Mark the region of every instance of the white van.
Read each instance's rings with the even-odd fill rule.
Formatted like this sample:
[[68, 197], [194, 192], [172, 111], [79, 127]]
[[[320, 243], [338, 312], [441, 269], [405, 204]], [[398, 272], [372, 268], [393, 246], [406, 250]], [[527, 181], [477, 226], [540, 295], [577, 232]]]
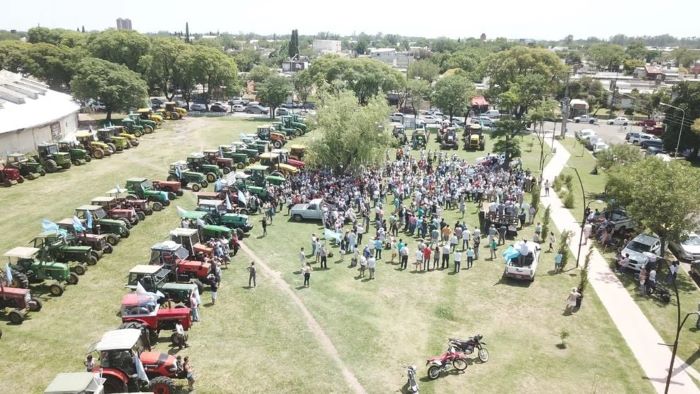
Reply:
[[501, 117], [499, 110], [493, 109], [487, 111], [480, 115], [485, 116], [494, 119], [496, 119]]

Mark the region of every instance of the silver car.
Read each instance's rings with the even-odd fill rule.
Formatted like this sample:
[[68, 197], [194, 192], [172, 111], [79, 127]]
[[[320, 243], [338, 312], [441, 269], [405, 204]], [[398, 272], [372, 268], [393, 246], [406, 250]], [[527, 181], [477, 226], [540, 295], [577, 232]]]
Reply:
[[651, 254], [658, 256], [660, 252], [661, 244], [660, 240], [656, 236], [644, 234], [640, 234], [628, 242], [628, 243], [621, 252], [622, 257], [629, 255], [630, 262], [626, 267], [630, 269], [639, 272], [649, 260]]

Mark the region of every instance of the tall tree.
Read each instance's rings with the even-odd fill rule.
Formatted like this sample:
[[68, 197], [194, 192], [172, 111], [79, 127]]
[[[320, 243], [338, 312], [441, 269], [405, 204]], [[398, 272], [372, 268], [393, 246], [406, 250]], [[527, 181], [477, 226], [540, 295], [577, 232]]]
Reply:
[[496, 125], [491, 134], [493, 138], [497, 139], [494, 148], [495, 151], [504, 153], [505, 157], [505, 163], [509, 164], [513, 158], [521, 156], [520, 141], [518, 137], [527, 126], [525, 120], [514, 118], [509, 119], [507, 118], [500, 120]]
[[596, 154], [597, 164], [600, 168], [608, 170], [615, 168], [617, 166], [623, 166], [635, 163], [642, 160], [643, 156], [637, 146], [625, 144], [612, 144], [609, 148]]
[[251, 48], [244, 48], [236, 53], [234, 56], [237, 65], [240, 71], [245, 72], [251, 71], [253, 67], [261, 61], [260, 53], [255, 50]]
[[86, 58], [81, 61], [76, 68], [76, 73], [71, 83], [71, 88], [75, 97], [83, 100], [98, 99], [105, 104], [107, 112], [106, 120], [110, 122], [113, 111], [125, 111], [132, 107], [138, 107], [142, 106], [147, 97], [147, 86], [137, 73], [130, 70], [125, 66], [94, 58]]
[[428, 60], [418, 60], [410, 63], [408, 67], [407, 74], [409, 79], [413, 79], [418, 78], [427, 81], [431, 83], [437, 78], [439, 71], [438, 66]]
[[124, 65], [133, 71], [140, 71], [138, 64], [140, 58], [148, 53], [150, 42], [146, 36], [135, 31], [119, 30], [110, 29], [91, 35], [88, 41], [88, 49], [92, 56], [115, 63]]
[[302, 103], [306, 103], [306, 101], [313, 90], [313, 86], [314, 82], [311, 75], [310, 70], [306, 69], [301, 71], [294, 74], [293, 79], [293, 85], [296, 92], [298, 96]]
[[186, 22], [185, 35], [184, 41], [185, 43], [189, 43], [191, 42], [190, 39], [189, 27], [188, 22]]
[[472, 98], [475, 94], [475, 89], [474, 84], [465, 77], [461, 75], [452, 75], [444, 77], [437, 81], [432, 97], [432, 103], [449, 115], [451, 121], [455, 114], [465, 114], [468, 110]]
[[318, 168], [327, 168], [341, 173], [345, 172], [358, 174], [367, 166], [379, 164], [384, 160], [385, 150], [390, 140], [390, 134], [387, 130], [390, 109], [384, 96], [379, 95], [369, 98], [365, 105], [360, 105], [357, 98], [352, 92], [344, 91], [338, 95], [325, 98], [322, 105], [317, 112], [317, 123], [315, 127], [318, 137], [311, 142], [309, 152], [309, 162], [311, 166]]
[[151, 43], [147, 54], [141, 57], [139, 61], [138, 66], [148, 85], [149, 89], [152, 93], [160, 92], [170, 101], [175, 94], [174, 82], [175, 70], [178, 64], [177, 59], [188, 47], [178, 39], [172, 38], [155, 37], [151, 39]]
[[700, 179], [694, 170], [685, 163], [679, 161], [665, 162], [654, 157], [650, 157], [632, 164], [617, 167], [614, 171], [610, 172], [606, 188], [610, 197], [616, 200], [625, 207], [629, 215], [634, 219], [645, 229], [659, 236], [662, 244], [661, 256], [663, 255], [669, 241], [680, 241], [685, 232], [694, 230], [698, 224], [698, 212], [700, 212], [700, 200], [697, 196], [697, 190], [700, 190]]
[[270, 108], [270, 117], [274, 119], [275, 115], [275, 110], [282, 104], [286, 102], [290, 94], [292, 87], [290, 82], [286, 77], [275, 75], [273, 75], [256, 86], [256, 90], [259, 100]]
[[257, 83], [261, 83], [265, 80], [269, 78], [274, 74], [272, 70], [268, 67], [263, 65], [255, 65], [252, 69], [248, 74], [248, 80], [251, 80]]
[[291, 36], [288, 47], [288, 55], [290, 59], [295, 57], [299, 55], [299, 42], [298, 33], [297, 29], [293, 29], [295, 30], [292, 30]]
[[666, 131], [663, 136], [664, 144], [665, 148], [670, 151], [674, 151], [678, 142], [680, 133], [680, 140], [679, 151], [682, 152], [687, 149], [691, 150], [690, 158], [696, 158], [700, 150], [700, 134], [692, 133], [689, 128], [693, 120], [700, 118], [700, 84], [684, 81], [675, 85], [672, 89], [671, 97], [674, 97], [670, 104], [685, 109], [685, 122], [681, 128], [681, 123], [683, 119], [682, 112], [676, 109], [668, 107], [665, 110], [664, 123], [666, 127]]
[[619, 71], [619, 67], [623, 64], [623, 62], [626, 57], [624, 48], [620, 45], [605, 43], [591, 45], [588, 49], [588, 57], [597, 65], [599, 69], [609, 71]]
[[212, 98], [214, 94], [218, 94], [221, 98], [238, 90], [238, 72], [236, 64], [233, 58], [216, 49], [198, 45], [192, 45], [193, 54], [191, 58], [195, 82], [203, 85], [205, 88], [203, 95], [206, 101]]

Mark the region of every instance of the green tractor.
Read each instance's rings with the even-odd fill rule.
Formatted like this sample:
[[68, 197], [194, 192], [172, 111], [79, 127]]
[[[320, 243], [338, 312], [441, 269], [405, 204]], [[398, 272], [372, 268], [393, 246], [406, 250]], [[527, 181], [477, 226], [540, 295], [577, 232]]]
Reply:
[[93, 226], [92, 232], [80, 232], [76, 231], [75, 224], [73, 218], [65, 218], [55, 222], [59, 229], [66, 231], [69, 235], [67, 239], [70, 244], [90, 246], [95, 251], [100, 250], [104, 253], [113, 253], [113, 247], [117, 245], [121, 239], [121, 238], [118, 234], [101, 232], [101, 234], [97, 234], [98, 229]]
[[295, 136], [300, 136], [306, 133], [308, 128], [307, 128], [306, 124], [299, 120], [300, 118], [296, 115], [288, 115], [280, 117], [282, 127], [286, 130], [293, 130]]
[[46, 172], [41, 164], [35, 160], [33, 157], [19, 153], [14, 153], [7, 155], [6, 166], [15, 168], [20, 171], [20, 175], [26, 179], [32, 180], [36, 179], [40, 176], [44, 176]]
[[113, 152], [121, 152], [126, 149], [130, 149], [131, 145], [128, 139], [124, 137], [120, 136], [118, 130], [111, 127], [107, 127], [96, 130], [96, 135], [98, 140], [108, 145]]
[[55, 262], [45, 262], [37, 259], [40, 250], [36, 248], [26, 247], [15, 247], [4, 254], [8, 259], [8, 265], [12, 273], [12, 277], [13, 287], [24, 288], [28, 288], [30, 283], [42, 284], [48, 287], [50, 293], [55, 296], [60, 296], [64, 293], [66, 283], [74, 285], [78, 283], [79, 279], [78, 275], [70, 271], [67, 264]]
[[112, 146], [108, 145], [103, 142], [95, 140], [93, 134], [89, 131], [82, 131], [75, 134], [75, 137], [81, 147], [93, 158], [97, 159], [101, 159], [107, 156], [111, 156], [115, 152]]
[[[133, 119], [127, 117], [127, 118], [122, 119], [121, 124], [124, 128], [127, 133], [131, 134], [136, 137], [141, 137], [145, 132], [145, 128], [141, 125], [137, 124]], [[152, 128], [151, 131], [152, 133]]]
[[137, 147], [140, 143], [138, 136], [134, 134], [129, 132], [127, 128], [123, 126], [111, 126], [110, 128], [114, 129], [113, 134], [127, 139], [131, 147]]
[[169, 206], [172, 199], [176, 198], [177, 195], [174, 193], [155, 189], [152, 182], [145, 178], [130, 178], [126, 180], [127, 199], [145, 199], [152, 202], [151, 206], [154, 211], [161, 211], [165, 206]]
[[245, 168], [243, 173], [250, 175], [250, 179], [256, 186], [265, 187], [267, 183], [277, 186], [281, 186], [285, 182], [285, 178], [280, 173], [275, 171], [271, 172], [270, 167], [263, 165], [255, 164]]
[[[100, 228], [97, 233], [106, 235], [111, 234], [118, 236], [121, 238], [128, 238], [130, 234], [129, 226], [130, 224], [124, 219], [109, 219], [109, 215], [107, 213], [101, 206], [89, 205], [82, 205], [75, 209], [75, 215], [81, 222], [84, 228], [95, 230], [95, 228]], [[88, 226], [89, 218], [92, 222], [92, 226]]]
[[60, 168], [65, 169], [70, 169], [71, 163], [70, 153], [60, 152], [57, 143], [42, 143], [37, 146], [37, 154], [34, 159], [38, 162], [41, 163], [48, 173], [53, 173], [59, 170]]
[[291, 139], [297, 136], [301, 136], [303, 134], [300, 129], [291, 128], [286, 126], [285, 122], [273, 122], [272, 125], [275, 130], [283, 134], [288, 138], [286, 139]]
[[260, 153], [256, 146], [250, 147], [245, 143], [241, 141], [235, 141], [230, 145], [228, 149], [233, 152], [245, 154], [248, 158], [250, 162], [254, 162], [258, 160], [258, 157]]
[[206, 174], [206, 178], [209, 183], [212, 183], [219, 179], [223, 177], [223, 172], [218, 165], [209, 163], [206, 158], [202, 153], [191, 153], [187, 158], [186, 162], [189, 169], [193, 171], [201, 173]]
[[201, 173], [189, 170], [187, 163], [184, 161], [179, 161], [170, 164], [169, 173], [167, 180], [170, 181], [179, 181], [183, 187], [187, 187], [189, 184], [192, 191], [197, 192], [204, 188], [206, 188], [209, 184], [205, 175]]
[[249, 156], [246, 153], [233, 150], [232, 146], [221, 145], [219, 149], [223, 153], [223, 157], [226, 158], [231, 159], [236, 168], [241, 169], [245, 168], [246, 166], [250, 164]]
[[39, 256], [41, 261], [55, 261], [68, 264], [71, 271], [79, 275], [83, 275], [87, 270], [87, 265], [96, 265], [100, 255], [98, 252], [93, 253], [92, 247], [86, 246], [73, 246], [69, 245], [66, 238], [68, 234], [62, 234], [55, 231], [48, 231], [40, 234], [33, 239], [29, 244], [40, 250]]
[[[145, 134], [150, 134], [154, 132], [158, 125], [155, 121], [149, 119], [145, 119], [141, 117], [139, 113], [132, 112], [128, 114], [128, 119], [134, 122], [134, 124], [142, 127]], [[123, 120], [121, 124], [124, 124]]]
[[76, 143], [67, 141], [63, 141], [58, 143], [59, 149], [61, 152], [65, 152], [69, 153], [71, 160], [72, 164], [77, 166], [85, 164], [92, 159], [85, 149], [82, 149], [82, 147]]

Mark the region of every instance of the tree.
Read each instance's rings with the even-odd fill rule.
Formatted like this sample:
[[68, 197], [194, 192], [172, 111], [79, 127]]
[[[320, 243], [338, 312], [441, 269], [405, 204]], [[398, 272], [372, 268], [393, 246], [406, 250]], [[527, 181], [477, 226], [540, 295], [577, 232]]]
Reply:
[[257, 83], [260, 83], [274, 75], [273, 72], [269, 67], [262, 65], [257, 65], [252, 68], [248, 74], [248, 80], [251, 80]]
[[302, 103], [306, 103], [306, 101], [313, 90], [313, 80], [310, 72], [307, 68], [294, 75], [292, 80], [294, 88], [298, 96]]
[[355, 45], [355, 50], [356, 54], [361, 55], [367, 54], [366, 53], [367, 49], [369, 48], [370, 42], [369, 36], [364, 33], [360, 33], [360, 34]]
[[665, 121], [666, 131], [663, 136], [664, 144], [665, 148], [670, 151], [674, 151], [678, 142], [679, 136], [679, 132], [682, 132], [680, 140], [679, 151], [691, 150], [690, 158], [695, 158], [700, 150], [700, 134], [689, 132], [689, 126], [694, 119], [700, 118], [700, 84], [685, 81], [675, 85], [672, 89], [671, 97], [675, 97], [670, 104], [685, 109], [685, 122], [681, 131], [681, 123], [683, 119], [682, 112], [672, 108], [665, 108]]
[[627, 213], [641, 225], [644, 229], [656, 234], [661, 239], [661, 255], [663, 256], [669, 240], [679, 242], [684, 233], [695, 229], [697, 225], [698, 213], [700, 209], [700, 201], [697, 197], [697, 190], [700, 190], [700, 179], [694, 171], [685, 163], [679, 161], [665, 162], [655, 158], [651, 157], [629, 165], [617, 167], [614, 171], [610, 172], [606, 188], [608, 194], [626, 208]]
[[175, 75], [178, 64], [177, 59], [188, 47], [178, 39], [170, 38], [155, 37], [151, 39], [151, 43], [148, 53], [140, 59], [138, 65], [141, 70], [142, 74], [148, 85], [149, 91], [153, 93], [160, 92], [170, 101], [175, 94]]
[[71, 88], [75, 97], [82, 100], [98, 99], [105, 104], [107, 113], [106, 120], [110, 122], [112, 111], [125, 111], [132, 107], [141, 107], [147, 98], [147, 86], [137, 73], [130, 70], [125, 66], [116, 64], [98, 58], [86, 58], [81, 61], [76, 68], [76, 73], [71, 83]]
[[595, 62], [599, 69], [607, 71], [619, 71], [619, 68], [622, 64], [626, 56], [624, 48], [620, 45], [605, 43], [591, 45], [588, 49], [587, 54], [590, 59]]
[[250, 72], [255, 65], [260, 63], [261, 60], [260, 55], [257, 51], [251, 48], [244, 48], [235, 54], [234, 58], [239, 69], [244, 72]]
[[422, 80], [407, 80], [406, 92], [407, 98], [411, 98], [411, 104], [413, 112], [417, 114], [422, 102], [425, 98], [430, 96], [431, 90], [430, 85], [428, 81]]
[[461, 75], [452, 75], [441, 78], [435, 85], [435, 89], [432, 95], [432, 101], [436, 106], [449, 115], [450, 121], [455, 114], [462, 114], [467, 112], [470, 105], [472, 97], [474, 96], [476, 91], [473, 83], [465, 77]]
[[527, 126], [524, 120], [518, 119], [506, 119], [508, 118], [500, 120], [492, 131], [491, 136], [499, 140], [494, 145], [494, 151], [505, 153], [505, 164], [508, 165], [512, 158], [519, 157], [521, 153], [520, 144], [521, 141], [517, 137]]
[[295, 57], [299, 55], [299, 45], [298, 32], [296, 29], [292, 30], [290, 41], [288, 47], [288, 55], [290, 59]]
[[626, 144], [612, 144], [608, 149], [597, 153], [596, 157], [598, 166], [603, 169], [609, 170], [617, 166], [623, 166], [635, 163], [643, 159], [643, 157], [638, 147]]
[[256, 86], [257, 95], [261, 101], [270, 107], [270, 117], [274, 119], [275, 110], [282, 104], [286, 102], [291, 90], [291, 85], [288, 79], [282, 76], [275, 75], [268, 78], [260, 84]]
[[384, 96], [379, 95], [369, 98], [365, 105], [361, 105], [351, 91], [342, 91], [339, 95], [325, 97], [322, 105], [317, 111], [316, 138], [310, 143], [309, 156], [309, 164], [314, 167], [331, 169], [338, 172], [361, 173], [362, 169], [368, 166], [379, 164], [384, 160], [386, 147], [390, 140], [390, 134], [387, 130], [390, 109]]
[[412, 79], [419, 78], [427, 81], [431, 83], [437, 78], [439, 70], [438, 66], [431, 62], [427, 60], [419, 60], [411, 63], [408, 67], [407, 76], [408, 74], [408, 79]]
[[191, 42], [190, 40], [189, 25], [187, 21], [186, 23], [185, 32], [185, 36], [184, 41], [185, 43], [189, 43]]
[[217, 49], [198, 45], [194, 45], [192, 48], [191, 62], [189, 68], [192, 71], [195, 82], [201, 84], [205, 87], [204, 98], [208, 101], [215, 93], [222, 97], [232, 94], [238, 89], [238, 72], [236, 64], [232, 57], [229, 56]]
[[135, 31], [119, 30], [110, 29], [91, 35], [88, 41], [87, 47], [92, 56], [118, 64], [126, 65], [130, 70], [138, 72], [140, 71], [138, 64], [140, 58], [148, 53], [150, 42], [146, 36]]

